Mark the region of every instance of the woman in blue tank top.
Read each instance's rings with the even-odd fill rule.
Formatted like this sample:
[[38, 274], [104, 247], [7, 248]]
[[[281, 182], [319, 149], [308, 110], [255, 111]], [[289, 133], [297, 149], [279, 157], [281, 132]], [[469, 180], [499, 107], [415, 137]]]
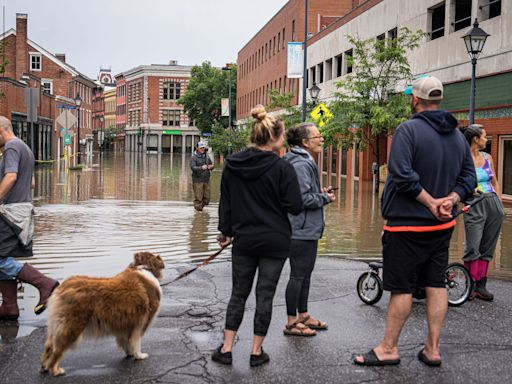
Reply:
[[488, 301], [492, 301], [495, 296], [486, 289], [488, 266], [494, 254], [504, 215], [503, 206], [501, 200], [501, 187], [497, 180], [491, 155], [482, 151], [486, 147], [487, 139], [485, 128], [478, 124], [473, 124], [462, 130], [470, 146], [477, 176], [477, 192], [484, 194], [484, 200], [472, 207], [470, 211], [464, 216], [465, 232], [464, 264], [469, 271], [475, 283], [475, 288], [471, 297]]

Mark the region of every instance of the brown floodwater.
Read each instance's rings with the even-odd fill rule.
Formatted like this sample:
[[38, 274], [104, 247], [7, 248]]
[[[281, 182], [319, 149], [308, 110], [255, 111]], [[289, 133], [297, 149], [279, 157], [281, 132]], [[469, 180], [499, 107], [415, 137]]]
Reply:
[[[34, 203], [36, 207], [36, 223], [34, 243], [34, 257], [29, 261], [50, 276], [62, 280], [72, 275], [111, 276], [128, 266], [134, 252], [145, 250], [161, 254], [170, 268], [165, 277], [170, 278], [177, 274], [176, 268], [198, 262], [216, 250], [219, 190], [221, 167], [217, 166], [212, 175], [211, 185], [212, 203], [202, 212], [195, 212], [192, 204], [193, 196], [189, 163], [190, 154], [164, 155], [146, 155], [119, 152], [102, 154], [101, 163], [97, 154], [86, 170], [69, 172], [56, 164], [38, 166], [36, 170], [36, 187], [34, 193]], [[343, 180], [335, 202], [326, 207], [326, 229], [319, 245], [319, 254], [327, 256], [363, 260], [379, 259], [381, 252], [380, 236], [383, 223], [380, 215], [379, 198], [371, 193], [371, 184], [355, 182], [351, 184]], [[508, 234], [512, 226], [512, 208], [505, 207], [506, 217], [494, 260], [491, 266], [492, 275], [512, 277], [512, 244]], [[451, 256], [452, 261], [460, 261], [463, 251], [464, 233], [461, 217], [452, 239]], [[37, 293], [32, 287], [24, 286], [22, 305], [22, 317], [29, 321], [32, 317], [31, 310], [37, 299]], [[226, 251], [215, 260], [220, 262], [230, 257]]]

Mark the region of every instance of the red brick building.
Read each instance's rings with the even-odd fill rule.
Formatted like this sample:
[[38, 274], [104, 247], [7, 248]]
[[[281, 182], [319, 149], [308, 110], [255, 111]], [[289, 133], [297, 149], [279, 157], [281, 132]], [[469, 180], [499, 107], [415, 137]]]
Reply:
[[118, 127], [124, 124], [125, 134], [125, 149], [129, 151], [156, 152], [190, 152], [200, 136], [200, 132], [183, 112], [183, 107], [176, 102], [186, 91], [192, 67], [179, 65], [175, 61], [171, 61], [169, 65], [142, 65], [117, 75], [116, 74], [117, 88], [117, 121]]
[[[268, 93], [275, 88], [281, 93], [294, 93], [292, 104], [298, 104], [299, 79], [287, 79], [287, 43], [293, 41], [300, 42], [304, 41], [304, 28], [305, 0], [289, 0], [238, 53], [237, 64], [237, 108], [236, 115], [237, 119], [248, 118], [251, 108], [258, 104], [268, 104], [269, 100]], [[351, 10], [357, 1], [349, 0], [308, 0], [308, 33], [316, 33]]]
[[[97, 84], [68, 64], [64, 54], [52, 54], [33, 41], [28, 38], [28, 14], [16, 14], [16, 29], [11, 29], [0, 36], [0, 42], [4, 45], [5, 57], [8, 62], [3, 76], [0, 80], [1, 87], [6, 96], [0, 103], [0, 113], [11, 119], [17, 135], [31, 146], [38, 160], [48, 160], [54, 158], [62, 152], [61, 127], [54, 122], [56, 118], [62, 110], [57, 107], [64, 105], [74, 105], [74, 98], [79, 95], [83, 101], [80, 108], [81, 139], [92, 132], [92, 93]], [[31, 88], [37, 89], [31, 93], [40, 96], [32, 96], [32, 102], [25, 97], [26, 90]], [[30, 104], [33, 104], [34, 112], [30, 113]]]

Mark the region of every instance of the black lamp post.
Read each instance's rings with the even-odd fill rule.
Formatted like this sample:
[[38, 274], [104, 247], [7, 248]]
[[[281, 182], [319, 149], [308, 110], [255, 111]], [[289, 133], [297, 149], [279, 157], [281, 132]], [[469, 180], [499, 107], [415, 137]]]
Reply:
[[470, 125], [474, 123], [475, 96], [476, 88], [476, 65], [478, 57], [482, 51], [485, 44], [486, 40], [490, 35], [488, 34], [480, 28], [476, 18], [472, 29], [463, 36], [467, 51], [471, 58], [472, 68], [471, 89], [470, 98], [469, 121]]
[[77, 159], [79, 166], [81, 162], [80, 139], [80, 108], [82, 101], [82, 100], [79, 94], [77, 93], [76, 97], [74, 99], [76, 107], [77, 105], [78, 111], [78, 120], [77, 124], [78, 126], [78, 144]]
[[104, 140], [104, 130], [103, 126], [104, 120], [104, 116], [102, 115], [99, 116], [100, 124], [100, 134], [98, 142], [99, 142], [100, 150], [100, 159], [101, 161], [102, 152], [102, 148]]
[[319, 94], [321, 90], [317, 85], [315, 82], [312, 87], [309, 89], [310, 95], [312, 99], [314, 104], [316, 105], [317, 100], [319, 96]]
[[232, 99], [231, 93], [232, 95], [231, 88], [232, 88], [231, 81], [231, 70], [232, 72], [231, 64], [226, 64], [226, 66], [221, 69], [224, 71], [229, 71], [229, 120], [228, 127], [231, 128], [232, 124], [232, 117], [231, 112], [232, 114], [231, 107], [231, 97]]
[[303, 76], [302, 99], [302, 122], [305, 122], [306, 118], [306, 108], [307, 104], [306, 100], [307, 78], [307, 51], [308, 29], [308, 0], [305, 0], [305, 4], [304, 27], [304, 43], [303, 56]]

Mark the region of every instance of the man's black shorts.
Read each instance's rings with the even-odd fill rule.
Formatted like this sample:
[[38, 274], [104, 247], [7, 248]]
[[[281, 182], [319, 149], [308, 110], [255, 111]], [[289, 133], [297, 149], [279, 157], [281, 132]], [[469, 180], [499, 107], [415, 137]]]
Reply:
[[413, 293], [417, 286], [440, 288], [445, 287], [445, 271], [447, 267], [450, 241], [454, 228], [444, 230], [427, 232], [394, 232], [384, 231], [382, 238], [384, 267], [383, 268], [383, 277], [384, 289], [396, 293]]

